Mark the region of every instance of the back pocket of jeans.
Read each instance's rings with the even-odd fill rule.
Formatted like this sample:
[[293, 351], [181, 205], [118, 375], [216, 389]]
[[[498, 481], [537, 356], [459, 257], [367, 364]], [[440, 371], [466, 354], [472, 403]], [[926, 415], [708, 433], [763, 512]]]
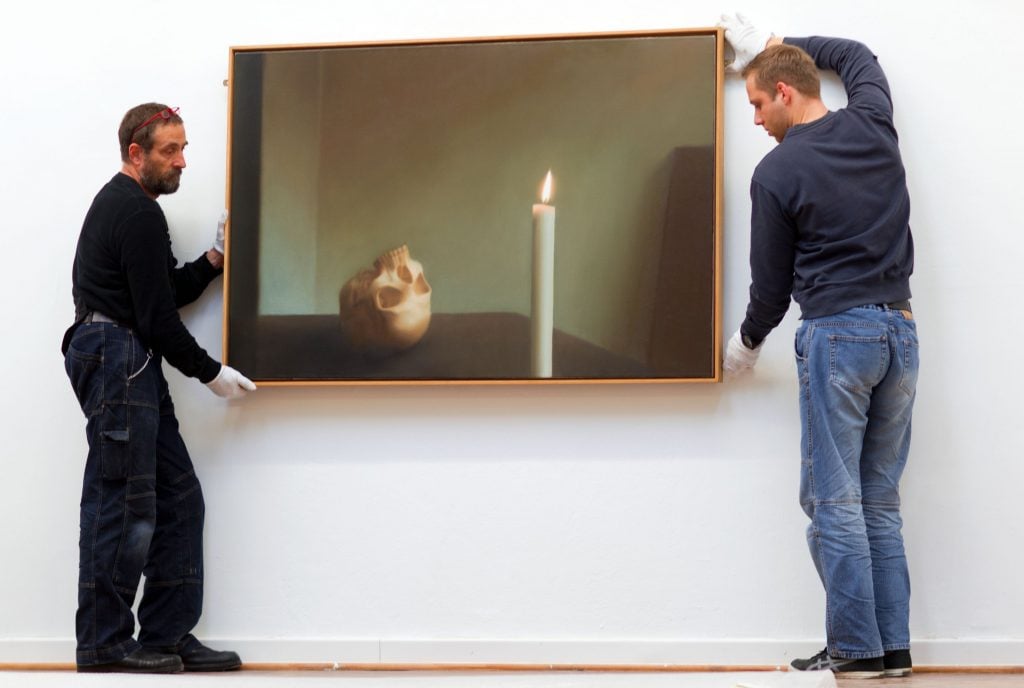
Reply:
[[865, 393], [879, 383], [883, 377], [889, 362], [888, 345], [885, 335], [871, 336], [839, 335], [829, 335], [830, 377], [832, 383], [858, 393]]
[[100, 432], [101, 446], [100, 450], [101, 472], [103, 479], [122, 479], [127, 478], [130, 461], [129, 442], [129, 430], [105, 430]]

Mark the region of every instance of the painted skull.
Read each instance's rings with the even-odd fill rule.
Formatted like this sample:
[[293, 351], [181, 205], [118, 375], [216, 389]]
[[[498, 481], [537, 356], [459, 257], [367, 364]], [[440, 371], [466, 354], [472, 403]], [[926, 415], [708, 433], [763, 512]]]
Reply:
[[430, 300], [431, 289], [425, 278], [421, 264], [409, 256], [408, 246], [403, 245], [379, 256], [372, 267], [361, 270], [344, 285], [339, 294], [340, 317], [343, 329], [353, 347], [358, 351], [373, 353], [392, 353], [412, 347], [422, 338], [428, 328], [431, 316]]

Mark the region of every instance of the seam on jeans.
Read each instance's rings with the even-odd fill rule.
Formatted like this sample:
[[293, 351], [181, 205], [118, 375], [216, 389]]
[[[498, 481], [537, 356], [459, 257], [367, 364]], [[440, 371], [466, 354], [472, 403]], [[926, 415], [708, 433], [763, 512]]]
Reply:
[[812, 504], [816, 493], [813, 468], [814, 444], [813, 415], [813, 405], [810, 363], [810, 349], [815, 327], [813, 325], [809, 327], [806, 339], [804, 343], [804, 352], [807, 370], [806, 392], [807, 402], [804, 421], [807, 428], [807, 448], [808, 470], [808, 482]]
[[202, 585], [202, 579], [195, 577], [185, 577], [171, 580], [152, 580], [147, 578], [146, 585], [149, 588], [166, 588], [177, 587], [183, 585]]
[[846, 327], [878, 329], [883, 330], [887, 328], [887, 325], [868, 319], [859, 318], [855, 320], [830, 320], [816, 319], [813, 326], [822, 327]]
[[817, 506], [831, 506], [854, 505], [861, 505], [864, 501], [861, 499], [815, 499], [813, 503]]
[[[91, 587], [88, 593], [89, 598], [91, 632], [88, 639], [90, 644], [95, 643], [98, 637], [98, 606], [96, 578], [97, 574], [96, 567], [96, 552], [98, 544], [98, 537], [100, 518], [105, 497], [105, 480], [93, 481], [98, 483], [98, 500], [96, 513], [94, 517], [90, 535], [89, 552], [89, 580]], [[105, 388], [106, 376], [104, 373], [101, 377], [103, 386]], [[103, 348], [105, 357], [105, 341]], [[99, 465], [97, 469], [102, 470]]]
[[866, 507], [884, 507], [899, 508], [901, 505], [901, 501], [897, 500], [896, 501], [874, 500], [862, 500], [862, 505]]
[[158, 410], [158, 407], [156, 405], [137, 400], [128, 400], [124, 405], [128, 406], [132, 406], [154, 410]]
[[130, 372], [131, 360], [133, 349], [130, 334], [125, 334], [121, 339], [120, 344], [122, 349], [121, 355], [123, 370], [123, 396], [120, 402], [127, 405], [129, 398], [128, 385]]
[[100, 352], [99, 383], [100, 390], [99, 401], [93, 413], [87, 417], [91, 418], [101, 413], [105, 405], [107, 396], [106, 393], [106, 378], [107, 378], [105, 365], [106, 353], [106, 342], [105, 331], [100, 329], [100, 341], [99, 348]]
[[[112, 569], [111, 571], [112, 579], [116, 581], [116, 572], [120, 569], [121, 555], [129, 530], [130, 513], [129, 502], [132, 500], [128, 494], [127, 484], [126, 482], [124, 495], [122, 499], [122, 518], [120, 530], [120, 537], [114, 552]], [[133, 427], [132, 418], [132, 406], [126, 405], [126, 421], [128, 429]], [[124, 589], [125, 593], [133, 596], [137, 593], [135, 589], [128, 590]], [[128, 473], [132, 470], [131, 462], [132, 456], [129, 448], [129, 460]], [[125, 393], [127, 399], [127, 385], [125, 385]], [[127, 356], [124, 357], [127, 366]]]
[[[818, 514], [814, 470], [814, 452], [815, 448], [814, 427], [814, 403], [812, 379], [813, 371], [811, 365], [813, 346], [813, 340], [818, 323], [809, 325], [806, 336], [804, 353], [807, 367], [805, 423], [807, 430], [806, 446], [808, 463], [807, 469], [808, 479], [808, 488], [810, 492], [811, 502], [815, 507], [811, 515], [811, 530], [816, 560], [822, 563], [823, 585], [825, 581], [824, 561], [819, 528], [816, 526]], [[825, 584], [826, 601], [825, 612], [826, 638], [830, 639], [834, 636], [831, 604], [828, 585]]]
[[907, 372], [911, 365], [912, 349], [919, 350], [919, 344], [916, 339], [908, 336], [901, 336], [897, 335], [897, 339], [902, 342], [903, 365], [900, 373], [899, 388], [906, 394], [911, 397], [915, 396], [916, 388], [916, 377], [913, 388], [909, 388], [907, 384]]
[[[823, 550], [821, 545], [820, 530], [814, 525], [814, 533], [815, 547], [817, 551], [817, 561], [821, 563], [823, 580], [826, 596], [825, 616], [826, 628], [826, 638], [830, 639], [834, 637], [833, 625], [833, 618], [831, 598], [832, 596], [826, 581], [825, 572], [825, 563], [823, 557]], [[834, 653], [829, 650], [830, 655]]]
[[838, 653], [831, 656], [843, 659], [849, 659], [853, 660], [864, 659], [882, 658], [884, 653], [879, 655], [876, 651], [862, 651], [858, 652], [848, 651], [837, 651]]
[[168, 484], [175, 485], [184, 481], [191, 477], [195, 476], [194, 468], [187, 471], [181, 474]]
[[184, 492], [175, 499], [175, 503], [179, 503], [184, 501], [190, 496], [200, 489], [200, 486], [197, 482], [195, 485]]

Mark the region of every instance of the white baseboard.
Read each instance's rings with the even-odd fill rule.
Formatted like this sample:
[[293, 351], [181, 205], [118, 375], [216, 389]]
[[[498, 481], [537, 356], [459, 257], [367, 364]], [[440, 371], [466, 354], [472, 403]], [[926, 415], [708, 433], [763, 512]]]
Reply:
[[[386, 639], [204, 638], [212, 647], [237, 650], [246, 663], [370, 664], [470, 664], [703, 666], [716, 665], [731, 667], [760, 666], [786, 666], [793, 657], [810, 655], [821, 649], [821, 641], [756, 639], [734, 640], [552, 640]], [[1024, 640], [935, 639], [913, 641], [912, 651], [915, 666], [1021, 666], [1024, 662]], [[25, 663], [69, 663], [74, 661], [74, 639], [0, 638], [0, 664]]]

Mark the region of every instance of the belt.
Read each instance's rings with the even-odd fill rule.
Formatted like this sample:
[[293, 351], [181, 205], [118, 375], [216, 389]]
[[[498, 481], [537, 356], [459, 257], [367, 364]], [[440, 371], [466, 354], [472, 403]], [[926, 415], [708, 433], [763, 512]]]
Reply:
[[102, 313], [95, 311], [90, 311], [85, 317], [82, 322], [85, 323], [110, 323], [117, 324], [118, 321]]
[[898, 311], [907, 320], [913, 320], [913, 315], [910, 302], [907, 298], [900, 301], [882, 304], [880, 304], [881, 307], [888, 310]]
[[900, 301], [890, 303], [882, 304], [884, 307], [892, 310], [896, 310], [911, 311], [911, 305], [909, 299], [905, 299]]

